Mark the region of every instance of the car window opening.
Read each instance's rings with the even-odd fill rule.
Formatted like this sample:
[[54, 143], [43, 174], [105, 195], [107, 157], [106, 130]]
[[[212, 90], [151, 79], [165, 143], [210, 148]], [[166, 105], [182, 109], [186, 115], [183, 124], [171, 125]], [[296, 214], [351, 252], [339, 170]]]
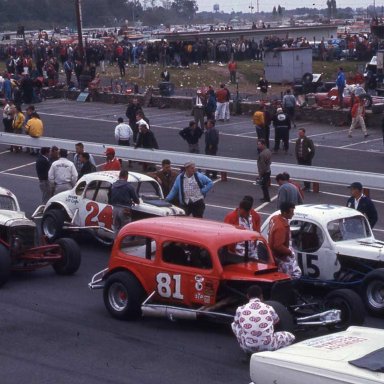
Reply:
[[245, 263], [249, 261], [255, 261], [263, 263], [268, 263], [269, 259], [269, 255], [267, 247], [262, 241], [258, 240], [247, 240], [247, 241], [226, 245], [220, 248], [218, 252], [219, 258], [222, 266], [233, 264]]
[[0, 195], [0, 209], [7, 210], [16, 211], [17, 209], [16, 204], [14, 200], [11, 196]]
[[155, 257], [157, 247], [154, 239], [148, 237], [140, 236], [136, 236], [128, 235], [121, 240], [120, 245], [120, 250], [124, 253], [129, 256], [133, 256], [147, 259], [148, 260], [153, 260]]
[[[291, 228], [293, 228], [291, 232], [292, 236], [292, 243], [293, 247], [299, 251], [304, 252], [312, 253], [317, 251], [322, 245], [324, 241], [324, 236], [322, 231], [320, 227], [313, 223], [299, 220], [292, 220], [290, 224]], [[300, 228], [297, 231], [296, 228]]]
[[361, 216], [354, 216], [352, 217], [344, 218], [331, 221], [327, 224], [327, 229], [330, 236], [332, 240], [336, 242], [348, 240], [365, 238], [371, 236], [371, 232], [368, 224], [365, 218]]

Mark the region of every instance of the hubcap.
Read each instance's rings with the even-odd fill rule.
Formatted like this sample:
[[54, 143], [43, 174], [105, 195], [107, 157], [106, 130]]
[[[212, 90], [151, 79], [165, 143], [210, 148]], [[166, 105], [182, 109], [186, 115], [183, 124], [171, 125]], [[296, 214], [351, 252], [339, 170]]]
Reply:
[[122, 283], [118, 282], [113, 282], [115, 283], [112, 283], [109, 289], [108, 296], [109, 302], [111, 306], [115, 311], [120, 312], [126, 309], [126, 308], [128, 304], [128, 293], [125, 287]]
[[52, 218], [49, 217], [45, 219], [43, 225], [43, 231], [45, 235], [49, 238], [53, 238], [54, 237], [56, 233], [55, 222]]
[[375, 281], [370, 282], [367, 287], [367, 298], [370, 305], [372, 307], [379, 310], [384, 309], [384, 282], [382, 282], [378, 280], [373, 280]]

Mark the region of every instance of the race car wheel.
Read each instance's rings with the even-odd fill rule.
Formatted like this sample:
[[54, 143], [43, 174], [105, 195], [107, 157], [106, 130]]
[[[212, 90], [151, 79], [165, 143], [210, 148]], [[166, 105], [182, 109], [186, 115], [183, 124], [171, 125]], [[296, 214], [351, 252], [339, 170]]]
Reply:
[[363, 300], [367, 308], [372, 314], [379, 315], [384, 315], [384, 268], [379, 268], [381, 269], [374, 270], [367, 274], [363, 281], [363, 293], [362, 291]]
[[144, 291], [138, 280], [132, 275], [126, 272], [117, 272], [108, 277], [104, 289], [103, 296], [105, 305], [110, 314], [114, 317], [120, 320], [132, 320], [138, 318], [141, 314], [141, 304], [144, 299]]
[[372, 106], [373, 100], [372, 102], [372, 97], [368, 94], [363, 94], [358, 97], [361, 98], [364, 102], [365, 109], [366, 108], [370, 108]]
[[265, 303], [273, 307], [275, 311], [279, 317], [279, 321], [275, 326], [275, 331], [287, 331], [292, 333], [295, 329], [295, 325], [293, 317], [285, 306], [279, 302], [271, 300], [269, 301], [265, 301]]
[[3, 286], [9, 279], [11, 271], [11, 262], [9, 249], [4, 246], [4, 245], [0, 244], [0, 286]]
[[341, 311], [341, 322], [332, 326], [332, 328], [339, 330], [345, 329], [352, 325], [362, 325], [364, 321], [365, 317], [365, 312], [364, 305], [359, 295], [355, 292], [349, 289], [339, 289], [330, 292], [325, 299], [325, 304], [326, 308], [331, 309], [337, 309]]
[[81, 255], [80, 248], [76, 242], [72, 239], [68, 238], [63, 238], [56, 241], [56, 243], [60, 246], [61, 250], [62, 258], [58, 261], [53, 264], [53, 267], [56, 273], [60, 275], [70, 275], [75, 273], [79, 269], [81, 262]]
[[53, 209], [46, 212], [43, 216], [41, 225], [43, 233], [47, 238], [51, 242], [60, 237], [63, 231], [63, 227], [65, 219], [65, 214], [62, 210], [58, 209]]
[[311, 84], [313, 80], [313, 74], [308, 72], [309, 73], [305, 73], [302, 78], [302, 83], [306, 85]]

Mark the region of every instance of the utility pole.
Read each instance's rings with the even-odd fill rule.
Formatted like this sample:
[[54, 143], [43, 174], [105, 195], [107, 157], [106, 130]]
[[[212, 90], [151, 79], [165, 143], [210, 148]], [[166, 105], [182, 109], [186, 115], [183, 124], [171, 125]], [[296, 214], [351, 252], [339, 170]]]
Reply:
[[248, 7], [250, 10], [251, 15], [252, 15], [254, 7], [252, 3], [252, 0], [251, 1], [250, 6]]
[[75, 0], [76, 16], [77, 23], [78, 39], [78, 46], [80, 58], [80, 59], [83, 65], [85, 61], [85, 59], [82, 31], [82, 19], [81, 4], [81, 0]]

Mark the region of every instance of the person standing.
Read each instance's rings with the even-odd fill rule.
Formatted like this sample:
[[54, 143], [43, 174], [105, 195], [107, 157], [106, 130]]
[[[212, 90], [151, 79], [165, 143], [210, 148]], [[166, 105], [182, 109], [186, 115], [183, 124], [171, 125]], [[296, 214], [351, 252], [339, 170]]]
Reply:
[[35, 166], [37, 175], [39, 180], [39, 186], [42, 196], [42, 204], [46, 204], [46, 203], [52, 195], [52, 189], [48, 179], [48, 175], [50, 167], [51, 167], [51, 163], [48, 157], [50, 151], [50, 147], [41, 147], [40, 151], [36, 160]]
[[[17, 106], [13, 106], [11, 110], [12, 114], [12, 125], [13, 133], [17, 134], [21, 134], [24, 123], [25, 117], [23, 113], [22, 112], [21, 107], [22, 106], [18, 105]], [[19, 152], [23, 149], [22, 148], [21, 146], [11, 146], [10, 149], [11, 153], [14, 149], [15, 152]]]
[[189, 152], [192, 153], [200, 153], [199, 146], [199, 140], [203, 134], [203, 130], [199, 127], [198, 128], [195, 122], [196, 121], [190, 121], [189, 126], [179, 131], [179, 135], [188, 143]]
[[[219, 133], [215, 127], [215, 124], [213, 120], [208, 120], [206, 125], [205, 140], [205, 153], [206, 155], [215, 156], [217, 155], [219, 140]], [[211, 179], [216, 179], [217, 177], [217, 171], [211, 170], [206, 170], [206, 176], [211, 177]]]
[[140, 124], [139, 127], [139, 133], [135, 148], [139, 148], [154, 149], [159, 149], [158, 143], [152, 130], [149, 129], [147, 124]]
[[228, 64], [228, 69], [230, 77], [230, 81], [232, 84], [236, 84], [237, 80], [236, 76], [237, 72], [237, 64], [234, 60], [233, 57]]
[[265, 141], [265, 135], [264, 128], [265, 126], [264, 113], [262, 110], [262, 108], [258, 106], [252, 117], [255, 127], [258, 139], [264, 139]]
[[[314, 144], [312, 140], [306, 136], [306, 131], [303, 127], [298, 130], [298, 138], [295, 145], [295, 153], [298, 165], [312, 166], [312, 160], [315, 154], [315, 148]], [[310, 182], [304, 180], [304, 191], [310, 191]]]
[[269, 85], [268, 81], [262, 77], [260, 77], [258, 84], [258, 89], [260, 89], [261, 95], [261, 99], [264, 100], [267, 98], [267, 94]]
[[60, 158], [53, 163], [50, 168], [48, 174], [48, 178], [52, 188], [54, 194], [68, 190], [74, 187], [77, 181], [78, 173], [76, 169], [74, 164], [68, 158], [68, 151], [65, 149], [60, 149]]
[[345, 87], [345, 85], [346, 81], [344, 72], [342, 67], [339, 67], [339, 71], [337, 75], [336, 81], [336, 85], [338, 90], [338, 96], [339, 108], [342, 109], [343, 107], [343, 94]]
[[281, 173], [276, 176], [276, 181], [279, 186], [278, 190], [277, 201], [277, 208], [279, 208], [282, 203], [290, 203], [294, 205], [299, 205], [303, 204], [303, 200], [299, 191], [297, 187], [290, 183], [286, 175]]
[[136, 97], [134, 97], [130, 103], [128, 105], [126, 111], [126, 117], [127, 117], [129, 121], [129, 125], [133, 131], [133, 142], [135, 145], [137, 138], [138, 132], [138, 128], [136, 124], [136, 114], [142, 109]]
[[197, 126], [199, 126], [202, 130], [204, 126], [204, 112], [206, 103], [205, 99], [202, 94], [201, 90], [197, 90], [196, 96], [192, 100], [192, 115]]
[[144, 80], [145, 78], [145, 72], [146, 60], [144, 52], [141, 52], [141, 53], [138, 60], [139, 68], [139, 78]]
[[280, 141], [283, 141], [284, 149], [285, 153], [288, 154], [289, 144], [289, 132], [291, 128], [291, 122], [288, 115], [284, 113], [282, 108], [277, 108], [276, 113], [273, 119], [273, 125], [275, 129], [275, 137], [274, 152], [277, 153], [279, 149], [280, 145]]
[[224, 89], [226, 90], [226, 96], [224, 108], [224, 117], [225, 121], [229, 121], [230, 119], [230, 105], [231, 95], [229, 90], [225, 85]]
[[90, 154], [86, 152], [84, 152], [79, 155], [79, 156], [82, 166], [78, 174], [78, 179], [80, 179], [83, 175], [91, 173], [96, 172], [96, 167], [90, 160]]
[[[84, 153], [84, 146], [82, 142], [79, 142], [75, 144], [75, 153], [73, 158], [73, 162], [75, 165], [77, 172], [79, 173], [83, 166], [83, 163], [81, 159], [81, 154]], [[96, 163], [93, 156], [90, 153], [89, 155], [89, 159], [91, 163], [96, 169]]]
[[166, 159], [162, 160], [162, 167], [161, 169], [157, 171], [152, 173], [148, 173], [148, 176], [155, 178], [159, 183], [163, 192], [163, 196], [167, 196], [171, 190], [174, 183], [179, 173], [173, 170], [172, 169], [171, 163], [169, 159]]
[[115, 139], [118, 145], [126, 146], [130, 146], [130, 141], [133, 136], [133, 132], [131, 128], [128, 124], [124, 123], [123, 117], [119, 117], [117, 121], [119, 123], [118, 124], [115, 128]]
[[140, 201], [134, 188], [128, 181], [128, 170], [121, 170], [119, 174], [119, 179], [112, 184], [110, 202], [113, 207], [113, 223], [115, 234], [117, 234], [122, 227], [127, 224], [131, 221], [131, 209], [134, 204], [140, 204]]
[[68, 58], [64, 63], [63, 65], [66, 77], [67, 86], [69, 86], [71, 82], [72, 74], [74, 69], [74, 65], [72, 59], [70, 58]]
[[12, 100], [6, 100], [5, 105], [3, 109], [3, 118], [4, 132], [11, 133], [12, 133], [12, 120], [13, 122], [12, 115], [12, 110], [13, 104]]
[[294, 214], [295, 205], [290, 202], [284, 202], [279, 206], [280, 214], [273, 216], [269, 222], [268, 235], [268, 242], [276, 263], [278, 267], [278, 271], [290, 275], [292, 279], [300, 278], [302, 273], [298, 265], [293, 251], [290, 247], [290, 233], [289, 220], [291, 220]]
[[248, 303], [237, 308], [234, 320], [231, 325], [232, 330], [236, 337], [240, 347], [245, 353], [250, 354], [265, 351], [274, 351], [290, 345], [295, 341], [295, 337], [292, 333], [285, 331], [279, 332], [275, 332], [275, 326], [280, 320], [278, 315], [273, 307], [263, 302], [263, 297], [262, 290], [258, 285], [253, 285], [248, 288], [247, 293]]
[[353, 106], [351, 111], [352, 117], [352, 122], [349, 130], [348, 137], [351, 138], [352, 136], [352, 132], [357, 126], [359, 124], [364, 134], [364, 138], [368, 137], [369, 136], [364, 119], [365, 115], [365, 110], [364, 101], [362, 98], [358, 97], [357, 98]]
[[105, 171], [120, 171], [121, 169], [121, 164], [120, 160], [116, 157], [115, 156], [115, 152], [114, 148], [108, 147], [105, 153], [106, 157], [106, 161], [102, 166], [102, 170]]
[[272, 116], [268, 109], [266, 105], [262, 105], [262, 110], [264, 114], [264, 132], [265, 138], [264, 136], [265, 143], [267, 148], [269, 148], [270, 136], [270, 126], [272, 122]]
[[228, 91], [225, 87], [225, 83], [221, 83], [220, 86], [219, 90], [216, 91], [216, 103], [215, 120], [225, 121], [226, 106], [227, 96]]
[[363, 194], [363, 185], [359, 182], [354, 182], [350, 185], [351, 193], [351, 197], [347, 201], [346, 207], [353, 208], [365, 215], [372, 229], [378, 221], [378, 214], [375, 206], [371, 199]]
[[209, 89], [207, 93], [207, 102], [205, 108], [205, 112], [208, 120], [212, 120], [215, 121], [215, 114], [217, 106], [216, 98], [215, 93], [213, 89]]
[[270, 150], [266, 146], [265, 140], [259, 139], [257, 143], [257, 147], [259, 153], [257, 161], [258, 175], [258, 183], [262, 190], [263, 194], [263, 198], [259, 199], [265, 202], [271, 202], [270, 198], [269, 191], [271, 171], [272, 154]]
[[[25, 125], [25, 131], [30, 137], [35, 138], [43, 137], [44, 129], [43, 123], [39, 116], [37, 112], [32, 112], [28, 121]], [[30, 153], [33, 154], [37, 154], [37, 150], [34, 148], [30, 148]]]
[[196, 171], [195, 163], [191, 162], [187, 162], [184, 166], [184, 171], [178, 175], [169, 194], [166, 197], [166, 201], [171, 202], [177, 197], [182, 208], [184, 209], [187, 216], [191, 215], [194, 217], [202, 218], [205, 210], [205, 204], [204, 200], [207, 193], [212, 189], [213, 185], [211, 179], [201, 173]]
[[292, 94], [290, 89], [286, 89], [286, 93], [283, 97], [283, 99], [282, 103], [284, 112], [288, 115], [294, 127], [295, 128], [296, 128], [295, 117], [296, 99], [294, 95]]

